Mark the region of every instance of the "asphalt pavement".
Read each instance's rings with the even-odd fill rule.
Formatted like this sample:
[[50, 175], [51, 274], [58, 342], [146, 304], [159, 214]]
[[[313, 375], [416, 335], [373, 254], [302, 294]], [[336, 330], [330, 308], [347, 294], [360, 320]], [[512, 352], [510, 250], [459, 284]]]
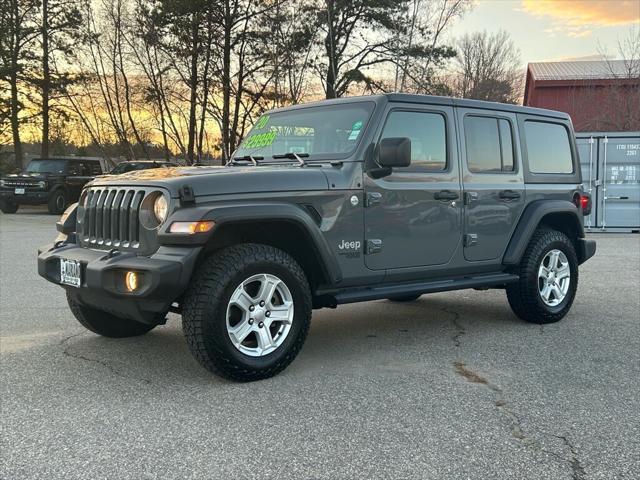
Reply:
[[178, 315], [170, 315], [168, 323], [141, 337], [117, 340], [100, 337], [81, 328], [68, 310], [62, 289], [37, 276], [36, 248], [55, 238], [55, 218], [33, 208], [14, 215], [0, 214], [0, 479], [308, 479], [640, 479], [640, 234], [597, 234], [597, 256], [581, 267], [579, 292], [570, 314], [559, 323], [542, 327], [521, 322], [510, 311], [503, 291], [464, 291], [427, 295], [408, 305], [378, 301], [315, 311], [304, 349], [290, 367], [275, 378], [243, 385], [218, 379], [201, 368], [188, 352]]

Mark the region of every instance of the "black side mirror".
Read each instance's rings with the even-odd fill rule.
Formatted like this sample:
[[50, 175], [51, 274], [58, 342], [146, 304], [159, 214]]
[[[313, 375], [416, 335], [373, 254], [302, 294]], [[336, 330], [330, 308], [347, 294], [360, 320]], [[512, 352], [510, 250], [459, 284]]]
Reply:
[[391, 138], [385, 138], [380, 142], [378, 152], [378, 162], [379, 166], [388, 168], [407, 167], [411, 165], [411, 142], [410, 138], [404, 137], [395, 137]]

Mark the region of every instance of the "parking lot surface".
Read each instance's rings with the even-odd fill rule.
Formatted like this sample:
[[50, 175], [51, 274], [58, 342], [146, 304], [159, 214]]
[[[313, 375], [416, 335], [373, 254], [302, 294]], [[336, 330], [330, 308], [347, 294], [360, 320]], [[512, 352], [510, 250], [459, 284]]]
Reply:
[[1, 400], [0, 479], [265, 479], [434, 479], [601, 479], [640, 478], [640, 235], [593, 234], [598, 243], [598, 254], [581, 268], [578, 294], [571, 313], [560, 323], [542, 327], [521, 322], [510, 311], [503, 291], [465, 291], [428, 295], [409, 305], [379, 301], [314, 312], [310, 333], [299, 357], [279, 377], [243, 385], [217, 379], [198, 365], [187, 349], [178, 315], [170, 315], [168, 323], [141, 337], [118, 340], [103, 338], [82, 329], [68, 310], [62, 289], [41, 279], [36, 272], [36, 248], [54, 239], [56, 218], [34, 209], [0, 217], [0, 347]]

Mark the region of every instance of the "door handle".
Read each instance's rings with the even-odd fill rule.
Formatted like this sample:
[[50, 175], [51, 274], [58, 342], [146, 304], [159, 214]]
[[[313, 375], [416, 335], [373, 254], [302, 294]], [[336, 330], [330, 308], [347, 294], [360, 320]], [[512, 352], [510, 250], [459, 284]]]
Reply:
[[439, 200], [455, 200], [459, 198], [459, 194], [456, 192], [451, 191], [447, 190], [444, 190], [434, 193], [434, 199]]
[[512, 190], [504, 190], [499, 192], [499, 198], [502, 199], [519, 199], [521, 195], [519, 193]]

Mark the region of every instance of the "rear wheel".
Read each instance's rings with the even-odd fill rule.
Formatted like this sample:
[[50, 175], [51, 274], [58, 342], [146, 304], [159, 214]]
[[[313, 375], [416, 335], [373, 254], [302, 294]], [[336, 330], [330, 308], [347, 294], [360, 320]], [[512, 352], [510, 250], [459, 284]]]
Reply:
[[570, 239], [562, 232], [546, 229], [540, 229], [535, 232], [527, 248], [519, 266], [519, 274], [520, 278], [518, 282], [507, 286], [506, 290], [509, 304], [516, 315], [527, 322], [542, 324], [556, 322], [562, 319], [568, 312], [572, 305], [576, 293], [578, 281], [578, 261], [574, 246]]
[[19, 207], [18, 204], [8, 201], [4, 200], [0, 200], [0, 211], [1, 211], [6, 214], [12, 214], [16, 213]]
[[205, 368], [225, 378], [241, 381], [251, 381], [267, 378], [277, 374], [289, 365], [300, 351], [308, 332], [311, 315], [311, 293], [305, 274], [297, 262], [288, 254], [271, 246], [256, 244], [243, 244], [224, 249], [207, 258], [196, 273], [185, 295], [182, 314], [184, 332], [189, 346], [194, 356]]
[[76, 301], [67, 293], [67, 298], [68, 304], [72, 312], [79, 323], [89, 330], [99, 335], [112, 338], [123, 338], [137, 336], [145, 334], [154, 328], [156, 325], [145, 324], [132, 320], [121, 318], [106, 312], [88, 307], [81, 304]]
[[67, 198], [66, 193], [60, 189], [53, 192], [48, 202], [48, 209], [51, 214], [61, 214], [64, 212], [67, 205]]

